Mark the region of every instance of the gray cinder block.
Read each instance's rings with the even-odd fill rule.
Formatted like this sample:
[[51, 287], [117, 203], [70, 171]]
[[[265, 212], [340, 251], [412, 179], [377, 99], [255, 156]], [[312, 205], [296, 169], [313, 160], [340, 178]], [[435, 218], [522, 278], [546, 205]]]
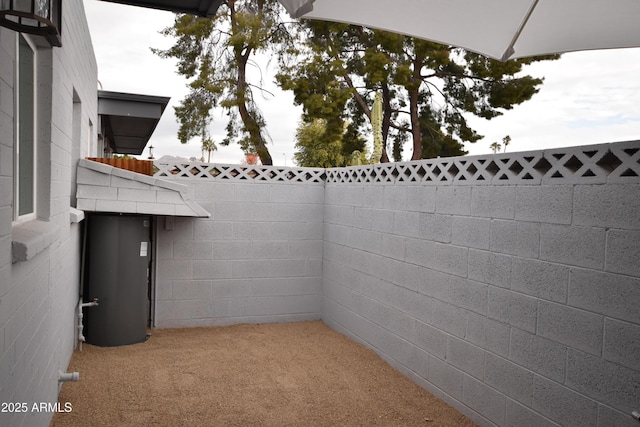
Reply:
[[[77, 172], [77, 183], [92, 186], [98, 186], [111, 187], [111, 174], [101, 172], [83, 167], [78, 167]], [[108, 170], [106, 168], [105, 172]]]
[[454, 215], [452, 223], [452, 235], [451, 242], [452, 244], [466, 247], [480, 249], [489, 249], [491, 233], [491, 220], [486, 218], [479, 218], [455, 216]]
[[479, 347], [460, 339], [449, 336], [447, 340], [446, 361], [461, 370], [481, 381], [484, 381], [485, 350]]
[[538, 299], [516, 292], [491, 286], [488, 291], [488, 306], [487, 313], [488, 317], [498, 321], [530, 332], [535, 333], [538, 308]]
[[555, 423], [526, 407], [510, 399], [507, 399], [506, 419], [505, 424], [508, 427], [559, 427], [560, 425]]
[[408, 196], [407, 187], [403, 186], [395, 186], [391, 185], [382, 187], [383, 189], [383, 208], [390, 210], [405, 210], [407, 205]]
[[434, 299], [432, 303], [432, 326], [433, 326], [443, 331], [461, 338], [464, 338], [466, 329], [466, 317], [467, 311], [461, 308]]
[[212, 260], [212, 243], [207, 241], [199, 241], [187, 240], [185, 241], [179, 240], [173, 242], [173, 256], [175, 260]]
[[544, 415], [564, 426], [571, 426], [580, 427], [597, 425], [597, 403], [555, 382], [539, 376], [535, 376], [534, 381], [534, 390], [533, 403], [532, 407]]
[[564, 266], [542, 261], [513, 258], [513, 264], [511, 289], [517, 291], [533, 296], [556, 302], [565, 302], [567, 298], [567, 293], [569, 278], [569, 268]]
[[468, 249], [464, 247], [443, 244], [424, 240], [412, 239], [407, 239], [406, 254], [406, 261], [439, 271], [466, 277], [468, 264]]
[[638, 421], [629, 413], [620, 412], [613, 409], [604, 405], [599, 405], [598, 418], [598, 427], [608, 427], [612, 426], [617, 427], [638, 427]]
[[602, 348], [604, 324], [604, 316], [595, 314], [563, 305], [544, 301], [539, 301], [537, 332], [539, 335], [598, 356], [602, 355]]
[[572, 219], [573, 201], [573, 186], [569, 185], [543, 185], [541, 186], [518, 186], [516, 189], [516, 204], [515, 219], [519, 220], [539, 222], [555, 224], [570, 224]]
[[468, 277], [473, 280], [509, 289], [511, 280], [512, 258], [507, 255], [498, 254], [487, 251], [469, 250], [469, 258]]
[[[371, 210], [372, 216], [371, 229], [386, 233], [394, 233], [394, 220], [395, 212], [390, 210], [376, 209]], [[355, 215], [356, 223], [360, 221], [359, 217]]]
[[572, 265], [600, 269], [604, 268], [604, 258], [605, 232], [604, 228], [567, 226], [548, 224], [542, 224], [540, 232], [540, 258], [545, 260]]
[[230, 202], [235, 201], [235, 186], [231, 183], [206, 182], [204, 183], [197, 183], [194, 188], [194, 198], [198, 201], [208, 201], [213, 200], [217, 202]]
[[164, 191], [160, 190], [156, 192], [156, 199], [157, 203], [163, 203], [180, 204], [184, 203], [183, 199], [180, 193], [175, 192], [171, 191]]
[[640, 371], [640, 326], [638, 325], [607, 318], [605, 321], [604, 344], [604, 359], [620, 364], [636, 371]]
[[406, 208], [409, 211], [414, 211], [428, 213], [434, 213], [436, 204], [436, 186], [406, 186], [407, 199]]
[[419, 231], [420, 214], [418, 212], [394, 211], [393, 233], [405, 237], [413, 237], [417, 235]]
[[511, 186], [476, 186], [472, 188], [471, 209], [471, 214], [474, 216], [497, 219], [514, 219], [515, 215], [516, 188]]
[[[248, 183], [242, 183], [226, 184], [234, 187], [233, 197], [235, 201], [244, 202], [265, 203], [270, 201], [271, 187], [270, 185], [253, 182]], [[226, 197], [230, 196], [229, 192]], [[280, 187], [279, 185], [274, 187]]]
[[573, 224], [580, 225], [617, 228], [631, 230], [636, 230], [640, 229], [640, 185], [636, 184], [612, 185], [579, 185], [575, 186]]
[[101, 200], [118, 200], [118, 189], [109, 187], [93, 185], [82, 185], [78, 186], [77, 197], [79, 198], [83, 198]]
[[[237, 228], [241, 229], [246, 226], [247, 227], [252, 225], [247, 223], [235, 224], [230, 221], [191, 220], [193, 221], [193, 229], [192, 236], [186, 236], [186, 238], [192, 238], [195, 240], [206, 240], [219, 242], [224, 240], [225, 241], [232, 239]], [[250, 231], [247, 236], [251, 235]]]
[[621, 411], [629, 413], [637, 409], [638, 402], [640, 402], [640, 372], [602, 359], [598, 357], [577, 350], [569, 349], [567, 364], [567, 379], [565, 384], [583, 394]]
[[194, 260], [196, 261], [191, 261], [193, 265], [192, 268], [193, 269], [192, 276], [193, 279], [214, 279], [233, 278], [232, 273], [232, 264], [228, 261]]
[[[166, 204], [162, 204], [142, 202], [136, 202], [136, 212], [142, 214], [165, 215], [176, 215], [176, 205]], [[128, 202], [119, 202], [120, 203], [130, 203]]]
[[464, 376], [463, 372], [446, 363], [446, 362], [434, 357], [430, 357], [429, 362], [429, 375], [428, 380], [444, 391], [446, 393], [459, 400], [463, 400], [463, 386]]
[[[151, 189], [151, 185], [132, 179], [127, 179], [128, 177], [123, 178], [114, 174], [110, 174], [111, 180], [109, 186], [113, 187], [122, 188], [136, 189], [143, 190], [147, 190]], [[80, 170], [87, 170], [82, 168], [78, 170], [78, 174]], [[114, 172], [119, 170], [120, 169], [115, 169]]]
[[466, 330], [465, 339], [474, 344], [490, 352], [492, 352], [507, 358], [509, 352], [510, 328], [508, 324], [500, 322], [478, 314], [470, 312], [468, 315]]
[[175, 280], [172, 284], [172, 299], [177, 300], [211, 299], [212, 295], [212, 285], [211, 281], [205, 280], [194, 281], [190, 280]]
[[419, 227], [417, 237], [433, 241], [445, 243], [450, 243], [452, 238], [453, 228], [453, 216], [449, 215], [443, 215], [427, 213], [422, 213], [419, 217]]
[[559, 382], [563, 382], [565, 377], [565, 369], [567, 357], [567, 347], [547, 339], [522, 331], [518, 329], [512, 328], [509, 357], [511, 361], [541, 375]]
[[448, 302], [456, 306], [478, 313], [483, 314], [487, 314], [488, 298], [488, 285], [470, 280], [462, 279], [460, 280], [454, 279], [449, 283], [451, 283], [448, 295]]
[[572, 269], [569, 289], [568, 304], [575, 307], [584, 309], [592, 312], [635, 323], [640, 323], [640, 284], [640, 278], [626, 276], [583, 269]]
[[416, 341], [413, 343], [430, 354], [443, 360], [446, 358], [447, 340], [448, 335], [442, 331], [427, 324], [420, 321], [416, 322]]
[[397, 260], [404, 260], [405, 254], [405, 249], [406, 239], [403, 237], [385, 233], [381, 235], [381, 239], [379, 251], [382, 256], [390, 258]]
[[485, 364], [485, 382], [492, 387], [509, 397], [531, 407], [533, 396], [533, 382], [534, 374], [530, 371], [501, 357], [488, 353], [487, 352]]
[[378, 231], [384, 231], [373, 227], [373, 214], [374, 210], [367, 207], [354, 207], [354, 218], [356, 219], [359, 228], [365, 229], [369, 230], [374, 229]]
[[163, 260], [163, 262], [157, 263], [157, 275], [166, 280], [172, 280], [189, 279], [193, 277], [193, 266], [191, 260]]
[[[133, 213], [138, 213], [138, 204], [133, 201], [102, 200], [95, 200], [95, 211], [108, 212]], [[84, 202], [82, 205], [84, 206]]]
[[156, 191], [143, 190], [139, 189], [123, 188], [118, 188], [118, 192], [117, 197], [118, 200], [127, 201], [150, 202], [151, 203], [156, 202]]
[[506, 413], [506, 397], [494, 389], [472, 377], [465, 375], [463, 382], [463, 394], [464, 398], [463, 402], [475, 410], [483, 416], [494, 422], [498, 425], [504, 425]]
[[540, 223], [503, 220], [493, 220], [491, 223], [491, 251], [501, 253], [529, 258], [538, 258], [539, 254], [540, 240]]
[[436, 192], [436, 213], [442, 214], [463, 215], [470, 215], [471, 211], [471, 187], [463, 186], [438, 186]]
[[620, 230], [609, 230], [607, 234], [606, 257], [606, 270], [616, 273], [620, 273], [638, 277], [640, 276], [640, 231]]

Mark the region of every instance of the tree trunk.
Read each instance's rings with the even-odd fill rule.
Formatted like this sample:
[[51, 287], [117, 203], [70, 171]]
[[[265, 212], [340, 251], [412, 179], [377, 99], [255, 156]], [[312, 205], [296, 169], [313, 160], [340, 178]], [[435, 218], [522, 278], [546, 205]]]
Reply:
[[422, 157], [422, 138], [419, 119], [418, 90], [417, 88], [410, 90], [410, 111], [412, 134], [413, 148], [413, 152], [411, 160], [420, 160]]
[[417, 55], [413, 62], [413, 84], [407, 88], [409, 92], [411, 126], [412, 130], [413, 152], [411, 160], [420, 160], [422, 157], [422, 136], [420, 127], [419, 106], [419, 91], [422, 80], [420, 76], [422, 61], [422, 59]]
[[244, 54], [240, 51], [236, 50], [236, 56], [238, 64], [238, 68], [237, 97], [239, 113], [241, 119], [253, 145], [256, 153], [260, 158], [262, 165], [273, 165], [272, 158], [267, 147], [266, 142], [263, 138], [260, 125], [252, 115], [247, 106], [246, 92], [247, 88], [246, 77], [246, 67], [251, 50], [247, 48]]

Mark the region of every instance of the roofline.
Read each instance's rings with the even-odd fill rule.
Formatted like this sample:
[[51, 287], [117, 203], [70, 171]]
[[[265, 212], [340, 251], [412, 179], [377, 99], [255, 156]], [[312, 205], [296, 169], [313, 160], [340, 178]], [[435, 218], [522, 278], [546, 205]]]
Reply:
[[169, 11], [175, 13], [183, 13], [190, 14], [202, 17], [206, 17], [210, 18], [216, 15], [218, 9], [224, 1], [222, 0], [200, 0], [198, 7], [181, 7], [179, 0], [173, 4], [166, 4], [165, 2], [150, 0], [101, 0], [104, 1], [128, 5], [155, 9]]
[[106, 91], [102, 90], [98, 90], [98, 99], [107, 99], [127, 101], [148, 103], [151, 104], [160, 104], [163, 113], [171, 98], [159, 96], [138, 94], [119, 92]]

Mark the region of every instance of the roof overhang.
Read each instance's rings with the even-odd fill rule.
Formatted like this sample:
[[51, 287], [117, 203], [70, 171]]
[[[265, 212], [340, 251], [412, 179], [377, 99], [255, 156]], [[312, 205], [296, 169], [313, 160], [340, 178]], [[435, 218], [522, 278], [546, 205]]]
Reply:
[[129, 5], [156, 9], [169, 11], [177, 13], [185, 13], [205, 17], [213, 17], [224, 0], [102, 0], [105, 1]]
[[104, 91], [98, 91], [98, 113], [102, 121], [103, 136], [107, 139], [114, 153], [137, 155], [141, 154], [154, 131], [170, 99], [169, 97], [163, 97]]

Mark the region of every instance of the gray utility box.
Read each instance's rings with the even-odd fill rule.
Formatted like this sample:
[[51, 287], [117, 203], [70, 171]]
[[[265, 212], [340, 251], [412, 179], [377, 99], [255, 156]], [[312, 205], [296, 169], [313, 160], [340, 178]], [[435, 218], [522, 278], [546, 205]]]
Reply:
[[86, 342], [98, 346], [113, 346], [126, 345], [146, 341], [149, 316], [149, 274], [151, 255], [151, 217], [138, 215], [94, 214], [87, 218], [87, 241], [85, 261], [85, 276], [83, 294], [84, 302], [98, 299], [98, 306], [87, 308], [83, 311]]

